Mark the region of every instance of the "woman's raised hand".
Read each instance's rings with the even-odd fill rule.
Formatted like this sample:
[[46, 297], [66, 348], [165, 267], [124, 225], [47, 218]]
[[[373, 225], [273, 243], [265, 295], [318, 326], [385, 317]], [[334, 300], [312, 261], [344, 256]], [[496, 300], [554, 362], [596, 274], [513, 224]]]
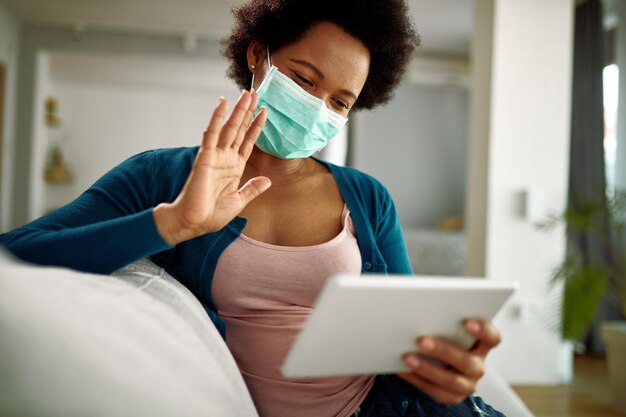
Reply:
[[213, 113], [189, 176], [181, 192], [173, 203], [163, 203], [157, 206], [153, 212], [158, 231], [167, 242], [173, 245], [204, 234], [220, 230], [242, 211], [247, 204], [271, 186], [270, 180], [265, 177], [256, 177], [251, 179], [243, 186], [239, 187], [240, 180], [249, 157], [266, 120], [266, 112], [264, 108], [251, 120], [259, 100], [256, 92], [243, 91], [228, 119], [224, 122], [227, 115], [228, 101], [222, 97]]

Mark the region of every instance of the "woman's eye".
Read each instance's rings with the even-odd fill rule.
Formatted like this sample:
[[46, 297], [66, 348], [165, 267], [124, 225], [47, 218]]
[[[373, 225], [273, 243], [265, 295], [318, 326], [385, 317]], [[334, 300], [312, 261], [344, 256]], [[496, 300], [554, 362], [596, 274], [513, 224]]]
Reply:
[[337, 99], [333, 99], [333, 101], [338, 108], [349, 110], [350, 108], [350, 106], [345, 102], [341, 100]]
[[308, 79], [298, 73], [294, 72], [295, 75], [298, 80], [302, 83], [309, 87], [313, 87], [313, 83]]

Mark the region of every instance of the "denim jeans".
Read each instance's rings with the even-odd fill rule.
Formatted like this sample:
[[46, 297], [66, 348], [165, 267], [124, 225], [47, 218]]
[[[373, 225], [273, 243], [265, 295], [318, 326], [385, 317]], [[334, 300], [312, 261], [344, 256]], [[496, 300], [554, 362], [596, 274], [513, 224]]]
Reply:
[[479, 397], [473, 396], [468, 398], [460, 404], [452, 405], [439, 404], [417, 388], [394, 375], [378, 375], [371, 390], [362, 403], [357, 417], [481, 417], [503, 417], [505, 416], [488, 405]]

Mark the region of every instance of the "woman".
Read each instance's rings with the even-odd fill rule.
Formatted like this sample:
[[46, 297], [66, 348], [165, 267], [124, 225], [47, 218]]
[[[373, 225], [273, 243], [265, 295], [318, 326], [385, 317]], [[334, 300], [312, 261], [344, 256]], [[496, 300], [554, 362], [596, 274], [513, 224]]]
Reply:
[[374, 179], [353, 169], [337, 167], [312, 157], [344, 126], [351, 110], [370, 108], [388, 102], [418, 42], [403, 0], [359, 0], [343, 1], [253, 0], [236, 10], [237, 27], [224, 42], [224, 54], [231, 62], [229, 75], [244, 89], [229, 116], [227, 100], [219, 99], [199, 148], [161, 149], [137, 154], [109, 172], [73, 203], [1, 237], [0, 241], [24, 260], [49, 265], [61, 265], [105, 274], [148, 256], [192, 290], [223, 334], [239, 366], [261, 416], [499, 415], [479, 399], [470, 396], [483, 372], [484, 357], [499, 341], [499, 334], [489, 322], [469, 319], [466, 329], [478, 342], [469, 352], [432, 337], [423, 338], [415, 349], [439, 360], [440, 366], [418, 354], [408, 354], [405, 359], [411, 372], [396, 375], [350, 377], [296, 381], [284, 379], [278, 370], [326, 278], [335, 273], [383, 272], [409, 274], [411, 270], [395, 208], [387, 190]]

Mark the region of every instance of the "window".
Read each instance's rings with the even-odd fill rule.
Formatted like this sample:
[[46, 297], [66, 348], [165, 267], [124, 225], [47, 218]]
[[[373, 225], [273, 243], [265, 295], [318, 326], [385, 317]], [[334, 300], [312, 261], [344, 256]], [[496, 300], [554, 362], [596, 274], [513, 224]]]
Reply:
[[607, 185], [607, 192], [612, 195], [615, 182], [615, 171], [617, 144], [617, 125], [619, 85], [619, 70], [616, 64], [606, 65], [603, 71], [604, 116], [604, 143], [605, 165]]

